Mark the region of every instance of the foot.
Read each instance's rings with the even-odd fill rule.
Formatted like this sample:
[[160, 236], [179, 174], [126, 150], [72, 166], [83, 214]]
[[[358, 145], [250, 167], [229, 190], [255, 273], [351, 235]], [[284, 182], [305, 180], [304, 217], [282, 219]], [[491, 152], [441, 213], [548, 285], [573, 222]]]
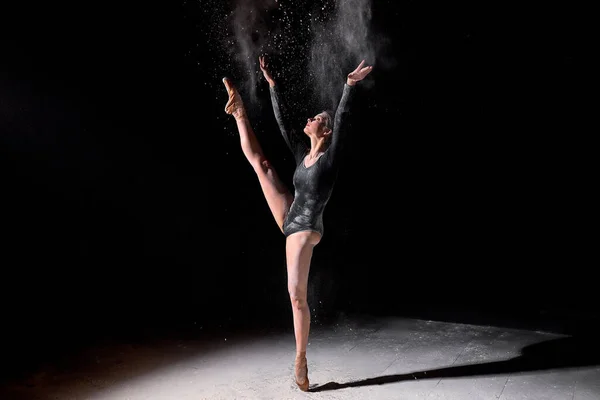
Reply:
[[229, 78], [223, 78], [223, 82], [229, 95], [229, 99], [225, 107], [225, 112], [228, 114], [233, 115], [236, 119], [241, 118], [246, 116], [246, 115], [242, 99], [237, 90], [233, 85]]
[[309, 385], [308, 372], [307, 361], [305, 353], [301, 353], [296, 356], [295, 363], [295, 379], [296, 383], [300, 389], [300, 390], [304, 391], [308, 391]]

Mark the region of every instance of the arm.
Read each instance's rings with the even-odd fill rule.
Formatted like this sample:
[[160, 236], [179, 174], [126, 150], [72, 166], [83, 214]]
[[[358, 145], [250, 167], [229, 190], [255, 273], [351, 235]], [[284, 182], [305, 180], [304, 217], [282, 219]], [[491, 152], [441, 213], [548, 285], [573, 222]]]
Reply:
[[350, 84], [347, 82], [344, 86], [341, 98], [335, 113], [331, 142], [328, 151], [330, 160], [336, 160], [343, 143], [343, 139], [348, 130], [347, 124], [348, 120], [348, 114], [352, 101], [353, 95], [355, 91], [354, 84]]
[[286, 107], [285, 103], [282, 101], [278, 87], [268, 71], [264, 57], [259, 57], [261, 71], [269, 84], [270, 96], [275, 117], [283, 137], [288, 147], [292, 152], [297, 164], [304, 155], [307, 149], [306, 145], [297, 134], [289, 127], [289, 111]]
[[296, 132], [289, 127], [289, 116], [288, 111], [281, 99], [277, 86], [270, 86], [270, 92], [272, 105], [276, 120], [278, 124], [283, 137], [288, 147], [292, 152], [297, 163], [299, 162], [304, 155], [307, 149], [306, 144], [301, 139]]
[[328, 152], [331, 153], [329, 157], [332, 162], [337, 158], [336, 156], [339, 152], [342, 146], [343, 138], [348, 130], [348, 113], [351, 105], [356, 83], [365, 78], [372, 70], [372, 66], [363, 67], [365, 61], [363, 60], [355, 70], [348, 74], [346, 83], [344, 86], [341, 98], [335, 114], [333, 128], [332, 137]]

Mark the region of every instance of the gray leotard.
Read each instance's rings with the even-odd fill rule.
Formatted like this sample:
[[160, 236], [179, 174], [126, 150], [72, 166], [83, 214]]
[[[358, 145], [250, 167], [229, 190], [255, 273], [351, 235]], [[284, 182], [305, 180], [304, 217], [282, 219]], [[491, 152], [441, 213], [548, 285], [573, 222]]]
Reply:
[[277, 86], [270, 87], [271, 99], [273, 108], [277, 122], [287, 145], [293, 153], [296, 164], [293, 180], [295, 193], [294, 200], [284, 221], [283, 232], [286, 237], [296, 232], [309, 230], [319, 232], [322, 236], [324, 232], [323, 221], [323, 213], [326, 205], [330, 198], [338, 170], [339, 154], [347, 127], [347, 116], [354, 87], [345, 84], [343, 91], [334, 119], [331, 143], [325, 152], [309, 167], [305, 166], [304, 159], [310, 149], [298, 132], [291, 130], [288, 125], [289, 120], [286, 108], [280, 97]]

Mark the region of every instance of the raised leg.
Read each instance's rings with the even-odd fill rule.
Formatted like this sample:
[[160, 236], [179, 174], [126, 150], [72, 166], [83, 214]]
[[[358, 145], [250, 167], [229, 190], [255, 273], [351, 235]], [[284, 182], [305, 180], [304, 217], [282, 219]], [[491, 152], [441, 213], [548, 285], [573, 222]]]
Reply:
[[309, 386], [308, 371], [306, 354], [310, 325], [310, 309], [307, 301], [308, 281], [310, 266], [314, 247], [319, 243], [321, 237], [319, 233], [311, 231], [296, 232], [286, 238], [286, 255], [288, 279], [288, 290], [292, 307], [294, 328], [296, 344], [295, 375], [296, 383], [301, 390], [307, 391]]
[[272, 166], [266, 158], [253, 130], [248, 119], [241, 97], [236, 89], [228, 78], [222, 78], [228, 93], [229, 99], [225, 108], [225, 112], [235, 117], [241, 144], [242, 151], [246, 157], [256, 173], [265, 198], [279, 228], [283, 233], [283, 224], [293, 200], [293, 196], [280, 179]]

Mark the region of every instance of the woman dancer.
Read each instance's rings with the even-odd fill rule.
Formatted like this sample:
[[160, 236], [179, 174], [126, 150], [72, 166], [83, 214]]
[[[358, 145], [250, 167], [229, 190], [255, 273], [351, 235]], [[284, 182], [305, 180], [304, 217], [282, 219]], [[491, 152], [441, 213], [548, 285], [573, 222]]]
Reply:
[[251, 126], [239, 92], [228, 78], [223, 79], [229, 98], [224, 111], [235, 118], [240, 138], [242, 151], [255, 171], [268, 204], [277, 224], [286, 238], [287, 281], [293, 316], [293, 322], [296, 345], [296, 356], [294, 366], [295, 382], [302, 391], [307, 391], [309, 387], [308, 371], [306, 355], [310, 324], [310, 314], [307, 296], [309, 270], [314, 247], [319, 243], [324, 232], [323, 221], [323, 212], [332, 192], [339, 165], [340, 151], [347, 128], [347, 116], [356, 83], [364, 79], [372, 70], [372, 66], [364, 67], [364, 60], [347, 77], [334, 119], [329, 111], [323, 111], [308, 119], [303, 131], [310, 141], [309, 146], [300, 134], [288, 126], [287, 110], [281, 99], [280, 93], [263, 57], [259, 57], [260, 68], [269, 86], [273, 110], [284, 140], [294, 156], [296, 167], [293, 178], [294, 195], [287, 189], [265, 156]]

